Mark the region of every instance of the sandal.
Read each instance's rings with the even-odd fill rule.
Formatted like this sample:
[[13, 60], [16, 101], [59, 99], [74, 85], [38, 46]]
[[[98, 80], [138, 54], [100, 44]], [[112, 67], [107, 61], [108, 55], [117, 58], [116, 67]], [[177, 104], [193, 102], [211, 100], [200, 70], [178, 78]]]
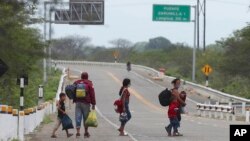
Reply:
[[72, 134], [68, 134], [67, 137], [69, 138], [74, 135]]
[[119, 136], [128, 136], [128, 134], [123, 132], [122, 134], [121, 132]]
[[183, 136], [183, 134], [181, 134], [178, 132], [174, 133], [173, 132], [173, 136]]
[[85, 133], [84, 136], [84, 138], [89, 138], [90, 136], [90, 134], [89, 133]]
[[51, 138], [57, 138], [57, 136], [56, 135], [52, 135]]
[[80, 133], [78, 133], [77, 132], [76, 137], [80, 137]]
[[166, 132], [167, 130], [168, 136], [171, 136], [171, 129], [170, 129], [167, 127], [165, 127]]

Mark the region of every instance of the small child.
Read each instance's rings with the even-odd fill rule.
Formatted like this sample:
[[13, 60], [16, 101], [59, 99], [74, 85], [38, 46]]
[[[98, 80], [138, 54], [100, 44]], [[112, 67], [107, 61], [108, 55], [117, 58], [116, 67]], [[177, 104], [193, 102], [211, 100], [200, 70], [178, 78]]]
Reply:
[[176, 97], [175, 99], [172, 99], [174, 100], [170, 103], [168, 111], [168, 115], [170, 122], [170, 124], [166, 127], [165, 128], [168, 134], [168, 136], [171, 136], [171, 132], [172, 128], [174, 129], [173, 136], [181, 136], [183, 135], [178, 132], [178, 127], [180, 127], [180, 125], [179, 121], [177, 117], [180, 104], [179, 103]]
[[[65, 109], [65, 105], [64, 101], [66, 100], [66, 94], [64, 93], [60, 93], [60, 96], [59, 94], [60, 99], [58, 103], [57, 104], [58, 113], [57, 120], [56, 124], [52, 133], [51, 139], [52, 138], [57, 138], [57, 135], [56, 137], [55, 133], [58, 129], [62, 123], [62, 121], [61, 121], [64, 115], [66, 115]], [[72, 136], [73, 134], [68, 133], [68, 130], [66, 130], [66, 133], [68, 138]]]
[[[185, 103], [187, 95], [185, 91], [181, 91], [180, 96], [180, 97]], [[181, 114], [185, 114], [186, 113], [185, 108], [185, 107], [181, 105], [180, 108], [180, 112]]]

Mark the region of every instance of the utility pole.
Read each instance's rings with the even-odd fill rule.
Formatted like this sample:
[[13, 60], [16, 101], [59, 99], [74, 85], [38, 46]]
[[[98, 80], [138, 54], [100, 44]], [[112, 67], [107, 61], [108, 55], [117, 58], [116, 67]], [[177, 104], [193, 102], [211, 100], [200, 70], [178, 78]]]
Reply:
[[197, 48], [199, 51], [200, 43], [199, 45], [200, 41], [199, 38], [200, 40], [200, 0], [197, 0]]
[[50, 4], [49, 17], [49, 65], [48, 63], [49, 67], [49, 72], [51, 72], [52, 63], [51, 62], [51, 52], [52, 54], [51, 49], [51, 43], [52, 29], [52, 22], [51, 24], [52, 18], [52, 11], [51, 6]]
[[[44, 51], [44, 56], [45, 54], [43, 61], [43, 66], [44, 72], [43, 70], [44, 75], [43, 73], [43, 80], [45, 84], [47, 80], [47, 68], [46, 55], [47, 53], [46, 48], [47, 48], [45, 44]], [[46, 25], [46, 21], [47, 17], [46, 19], [47, 14], [46, 16], [47, 7], [46, 9], [47, 5], [47, 3], [45, 0], [44, 5], [44, 41], [46, 44], [46, 30], [47, 30]]]
[[196, 32], [197, 26], [197, 20], [198, 22], [197, 17], [197, 13], [198, 9], [197, 6], [193, 6], [194, 10], [194, 21], [193, 19], [194, 25], [194, 37], [193, 52], [193, 59], [192, 74], [192, 81], [194, 82], [195, 81], [196, 67], [196, 39], [197, 35], [196, 37], [197, 30]]
[[206, 0], [204, 0], [204, 4], [203, 2], [204, 6], [204, 10], [203, 14], [204, 18], [204, 22], [203, 25], [204, 23], [203, 30], [203, 51], [207, 50], [206, 49]]

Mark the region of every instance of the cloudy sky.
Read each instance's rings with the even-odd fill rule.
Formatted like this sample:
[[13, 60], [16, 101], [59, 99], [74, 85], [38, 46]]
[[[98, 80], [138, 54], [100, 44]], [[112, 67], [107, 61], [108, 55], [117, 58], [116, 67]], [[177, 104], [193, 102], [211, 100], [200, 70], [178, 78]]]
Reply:
[[[159, 36], [163, 36], [169, 39], [173, 42], [182, 42], [187, 44], [191, 46], [193, 45], [193, 23], [159, 22], [152, 22], [152, 4], [169, 4], [192, 5], [196, 4], [196, 0], [105, 0], [105, 25], [92, 26], [62, 25], [53, 25], [54, 35], [53, 33], [53, 38], [58, 38], [70, 35], [74, 35], [87, 36], [92, 39], [92, 44], [97, 45], [103, 45], [110, 46], [108, 41], [119, 38], [124, 38], [134, 42], [142, 41], [146, 41], [151, 38]], [[234, 30], [239, 29], [247, 25], [247, 22], [250, 22], [250, 8], [249, 10], [250, 0], [207, 0], [207, 43], [209, 44], [213, 43], [217, 40], [230, 35]]]

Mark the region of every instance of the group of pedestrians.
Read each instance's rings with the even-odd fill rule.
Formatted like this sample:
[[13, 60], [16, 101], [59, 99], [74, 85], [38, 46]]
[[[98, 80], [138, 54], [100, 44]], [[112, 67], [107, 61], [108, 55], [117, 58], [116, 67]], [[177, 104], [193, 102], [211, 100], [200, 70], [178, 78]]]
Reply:
[[[95, 93], [94, 89], [93, 84], [88, 78], [88, 73], [85, 72], [81, 74], [81, 79], [74, 82], [75, 89], [75, 93], [73, 99], [74, 104], [75, 102], [75, 113], [76, 129], [77, 133], [76, 134], [76, 138], [81, 136], [80, 131], [82, 120], [84, 127], [84, 137], [89, 139], [90, 135], [87, 124], [85, 126], [85, 122], [91, 110], [95, 110], [96, 101], [95, 97]], [[185, 101], [186, 97], [186, 93], [183, 91], [179, 94], [180, 83], [181, 83], [180, 79], [175, 79], [172, 81], [173, 87], [171, 90], [172, 95], [171, 97], [171, 101], [169, 105], [168, 112], [168, 116], [170, 123], [169, 125], [165, 127], [167, 132], [168, 136], [183, 136], [177, 131], [180, 126], [181, 117], [181, 113], [184, 113], [184, 106], [186, 105]], [[124, 129], [126, 125], [131, 118], [131, 113], [129, 108], [130, 96], [131, 96], [128, 88], [131, 86], [131, 79], [125, 78], [119, 92], [121, 104], [121, 109], [119, 113], [120, 115], [120, 120], [121, 124], [118, 130], [121, 136], [127, 136]], [[57, 122], [51, 136], [53, 138], [57, 137], [55, 133], [59, 127], [62, 123], [62, 119], [63, 115], [67, 114], [65, 110], [65, 106], [64, 102], [67, 96], [63, 93], [61, 93], [59, 102], [57, 103], [58, 111], [58, 115]], [[66, 130], [67, 137], [71, 137], [73, 135]], [[173, 134], [171, 133], [173, 127]]]

